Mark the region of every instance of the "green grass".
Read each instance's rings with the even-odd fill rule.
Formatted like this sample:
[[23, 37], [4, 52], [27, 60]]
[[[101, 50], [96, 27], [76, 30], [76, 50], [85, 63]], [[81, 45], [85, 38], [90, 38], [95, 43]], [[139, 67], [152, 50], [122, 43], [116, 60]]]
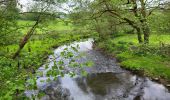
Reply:
[[[44, 23], [40, 25], [40, 27], [36, 29], [36, 34], [40, 34], [45, 33], [48, 31], [69, 31], [73, 29], [73, 25], [70, 23], [66, 24], [64, 21], [58, 20], [52, 20], [54, 21], [49, 21]], [[21, 29], [19, 29], [21, 33], [26, 34], [31, 27], [33, 24], [34, 26], [35, 21], [20, 20], [19, 19], [17, 23]]]
[[152, 34], [150, 38], [150, 44], [147, 46], [138, 44], [137, 38], [136, 35], [126, 35], [114, 38], [115, 39], [109, 39], [105, 41], [100, 41], [97, 46], [98, 47], [103, 49], [109, 54], [111, 54], [117, 57], [117, 58], [120, 62], [120, 65], [125, 68], [131, 70], [136, 71], [143, 72], [144, 75], [154, 78], [162, 78], [168, 80], [166, 81], [170, 81], [170, 56], [168, 55], [164, 55], [160, 53], [156, 53], [157, 51], [160, 46], [160, 42], [165, 44], [167, 45], [165, 46], [170, 45], [170, 35], [156, 35]]
[[73, 25], [70, 23], [67, 24], [62, 21], [58, 21], [56, 20], [52, 22], [51, 21], [48, 27], [47, 25], [48, 29], [59, 30], [57, 31], [66, 30], [72, 30], [73, 29]]

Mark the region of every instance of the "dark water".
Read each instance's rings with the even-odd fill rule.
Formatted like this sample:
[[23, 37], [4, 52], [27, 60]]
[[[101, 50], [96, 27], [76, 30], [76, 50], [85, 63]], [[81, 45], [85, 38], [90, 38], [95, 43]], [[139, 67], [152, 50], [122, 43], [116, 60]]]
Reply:
[[[39, 80], [44, 80], [48, 77], [46, 77], [46, 72], [48, 69], [47, 70], [43, 67], [39, 68], [38, 72], [39, 71], [45, 72], [44, 73], [44, 75], [40, 77], [37, 81], [37, 86], [38, 84], [39, 89], [45, 91], [46, 95], [41, 99], [44, 100], [170, 100], [170, 92], [162, 85], [154, 82], [145, 77], [138, 77], [137, 75], [133, 75], [129, 72], [125, 70], [124, 70], [117, 64], [115, 59], [113, 58], [108, 57], [98, 51], [94, 50], [93, 51], [92, 45], [93, 47], [93, 41], [94, 40], [90, 39], [84, 42], [76, 42], [71, 45], [75, 45], [79, 44], [80, 50], [79, 48], [79, 52], [81, 52], [85, 54], [85, 56], [78, 60], [81, 62], [82, 61], [90, 60], [94, 62], [94, 66], [89, 68], [85, 68], [85, 69], [88, 73], [89, 74], [85, 77], [78, 75], [73, 78], [72, 78], [68, 75], [62, 78], [60, 77], [58, 81], [50, 83], [46, 82], [43, 83]], [[64, 46], [57, 48], [54, 52], [56, 55], [60, 53], [65, 47], [70, 47], [68, 46]], [[49, 70], [53, 64], [52, 60], [49, 64]], [[72, 69], [66, 68], [70, 70], [75, 70], [80, 71], [77, 69]], [[27, 91], [27, 95], [32, 92]], [[50, 60], [50, 56], [49, 56], [49, 62]], [[58, 58], [55, 60], [59, 59], [61, 58]]]

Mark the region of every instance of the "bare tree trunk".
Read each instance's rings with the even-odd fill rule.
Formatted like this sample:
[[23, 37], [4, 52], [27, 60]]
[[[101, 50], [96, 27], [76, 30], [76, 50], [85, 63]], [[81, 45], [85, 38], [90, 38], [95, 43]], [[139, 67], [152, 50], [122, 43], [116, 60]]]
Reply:
[[36, 28], [37, 27], [39, 22], [39, 17], [36, 22], [28, 32], [24, 37], [20, 43], [19, 46], [18, 50], [16, 51], [12, 57], [14, 59], [18, 56], [20, 52], [24, 47], [26, 43], [27, 43], [31, 36], [34, 32]]

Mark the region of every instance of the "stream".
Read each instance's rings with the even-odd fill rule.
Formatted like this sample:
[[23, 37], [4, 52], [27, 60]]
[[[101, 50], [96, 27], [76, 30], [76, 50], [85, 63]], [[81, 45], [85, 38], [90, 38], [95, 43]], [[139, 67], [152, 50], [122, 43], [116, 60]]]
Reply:
[[[45, 69], [45, 66], [40, 67], [38, 70], [44, 73], [43, 76], [39, 76], [37, 80], [37, 85], [39, 90], [35, 91], [27, 91], [25, 92], [28, 97], [32, 94], [35, 94], [39, 92], [37, 91], [44, 91], [46, 95], [41, 99], [44, 100], [170, 100], [170, 91], [165, 87], [161, 84], [151, 81], [149, 78], [145, 77], [140, 77], [137, 75], [132, 74], [128, 71], [121, 68], [118, 64], [115, 58], [112, 58], [107, 56], [103, 54], [99, 51], [93, 49], [93, 39], [89, 39], [84, 41], [78, 42], [74, 42], [68, 46], [64, 45], [65, 46], [61, 46], [54, 50], [54, 54], [58, 54], [63, 51], [63, 49], [67, 47], [68, 48], [71, 46], [79, 45], [78, 53], [82, 53], [86, 56], [84, 56], [77, 61], [84, 61], [89, 60], [94, 62], [94, 65], [91, 67], [85, 67], [84, 70], [86, 70], [88, 74], [87, 76], [76, 75], [75, 77], [71, 77], [67, 74], [63, 77], [58, 77], [58, 80], [53, 82], [41, 82], [41, 80], [43, 80], [47, 79], [46, 75], [46, 71], [50, 69], [51, 69], [52, 65], [53, 67], [54, 61], [50, 59], [54, 56], [50, 55], [47, 61], [51, 62], [48, 65], [48, 69]], [[80, 71], [77, 69], [72, 69], [66, 68], [70, 70], [75, 70], [78, 72]], [[59, 57], [55, 59], [57, 62], [60, 57]]]

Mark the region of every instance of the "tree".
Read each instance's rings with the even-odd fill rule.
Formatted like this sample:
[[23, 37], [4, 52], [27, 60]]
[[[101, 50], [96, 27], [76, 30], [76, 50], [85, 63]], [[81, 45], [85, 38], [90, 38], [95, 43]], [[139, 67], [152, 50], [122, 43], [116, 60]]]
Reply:
[[57, 1], [53, 0], [35, 0], [35, 2], [33, 5], [32, 4], [30, 8], [31, 8], [29, 12], [24, 12], [21, 14], [26, 13], [31, 13], [38, 14], [37, 18], [36, 19], [35, 23], [30, 29], [20, 42], [19, 44], [19, 48], [18, 49], [14, 54], [12, 57], [14, 59], [18, 56], [20, 52], [24, 47], [25, 45], [33, 34], [36, 29], [40, 23], [43, 23], [51, 17], [55, 17], [53, 18], [57, 17], [55, 15], [55, 13], [57, 13], [52, 11], [57, 9], [53, 8], [53, 6], [57, 6], [61, 3], [66, 2], [66, 0]]
[[[161, 1], [157, 0], [153, 1], [145, 0], [108, 0], [96, 0], [94, 1], [89, 3], [89, 6], [85, 6], [88, 8], [88, 12], [92, 14], [91, 15], [90, 19], [93, 19], [91, 20], [104, 16], [109, 14], [107, 13], [110, 13], [112, 17], [117, 19], [120, 23], [121, 24], [126, 24], [126, 23], [135, 29], [137, 33], [139, 43], [143, 43], [143, 40], [147, 45], [149, 42], [150, 31], [150, 27], [148, 22], [148, 18], [152, 13], [154, 11], [157, 9], [159, 9], [166, 3], [164, 2], [162, 3]], [[142, 34], [144, 34], [144, 40], [142, 38]]]

